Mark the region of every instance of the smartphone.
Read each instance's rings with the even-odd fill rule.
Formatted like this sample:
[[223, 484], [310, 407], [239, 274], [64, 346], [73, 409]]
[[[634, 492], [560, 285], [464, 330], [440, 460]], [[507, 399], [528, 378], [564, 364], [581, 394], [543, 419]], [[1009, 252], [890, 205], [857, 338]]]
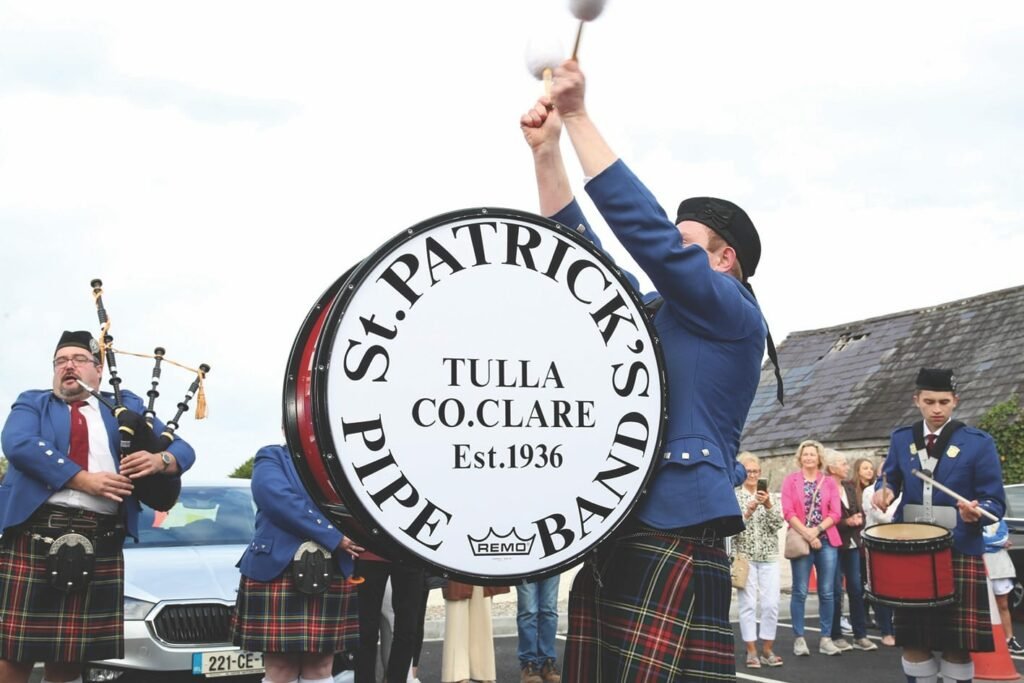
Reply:
[[758, 479], [756, 487], [756, 491], [763, 491], [768, 492], [768, 479]]

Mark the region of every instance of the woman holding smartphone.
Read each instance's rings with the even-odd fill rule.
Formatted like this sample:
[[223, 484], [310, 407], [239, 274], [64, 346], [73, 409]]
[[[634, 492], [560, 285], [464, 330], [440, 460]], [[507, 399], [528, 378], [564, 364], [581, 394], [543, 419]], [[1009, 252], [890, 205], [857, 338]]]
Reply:
[[[733, 554], [744, 556], [750, 563], [745, 587], [737, 590], [741, 635], [747, 648], [746, 663], [747, 668], [760, 668], [762, 664], [771, 667], [782, 666], [783, 660], [772, 650], [776, 634], [780, 596], [780, 578], [778, 533], [783, 524], [779, 496], [768, 493], [768, 481], [760, 477], [761, 471], [758, 458], [749, 452], [743, 452], [737, 458], [748, 474], [745, 481], [735, 492], [746, 526], [745, 530], [732, 539]], [[760, 634], [762, 650], [759, 658], [757, 648], [757, 611], [760, 606]]]

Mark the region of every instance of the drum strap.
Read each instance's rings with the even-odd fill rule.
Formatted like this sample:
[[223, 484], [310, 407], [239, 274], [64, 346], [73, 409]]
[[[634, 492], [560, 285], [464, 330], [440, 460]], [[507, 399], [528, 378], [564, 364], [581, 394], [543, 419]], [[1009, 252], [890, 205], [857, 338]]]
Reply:
[[[945, 425], [935, 443], [933, 452], [938, 455], [934, 458], [928, 453], [925, 441], [923, 420], [916, 422], [912, 428], [914, 443], [920, 458], [923, 469], [934, 479], [949, 444], [956, 431], [963, 427], [964, 423], [952, 419]], [[935, 519], [932, 500], [933, 494], [933, 487], [930, 483], [925, 482], [923, 486], [922, 505], [924, 509], [924, 519]]]
[[644, 304], [644, 308], [650, 319], [653, 320], [655, 316], [665, 302], [662, 296], [657, 296]]

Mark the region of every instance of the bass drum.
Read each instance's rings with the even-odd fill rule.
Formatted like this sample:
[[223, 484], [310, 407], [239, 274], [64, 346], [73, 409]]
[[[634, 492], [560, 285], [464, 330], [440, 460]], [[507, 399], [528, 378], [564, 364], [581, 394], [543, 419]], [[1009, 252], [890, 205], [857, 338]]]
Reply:
[[371, 542], [372, 537], [364, 526], [353, 516], [339, 493], [339, 488], [325, 462], [316, 438], [313, 422], [312, 394], [313, 358], [316, 345], [330, 306], [355, 268], [354, 265], [332, 284], [319, 298], [304, 320], [292, 347], [286, 370], [283, 401], [285, 437], [296, 468], [307, 490], [320, 507], [344, 533], [363, 545]]
[[338, 524], [369, 548], [396, 560], [418, 563], [438, 573], [477, 585], [505, 584], [552, 575], [576, 563], [624, 520], [642, 493], [656, 463], [667, 411], [661, 349], [635, 290], [611, 260], [582, 236], [540, 216], [506, 209], [482, 208], [452, 212], [424, 221], [390, 240], [335, 283], [309, 314], [290, 357], [284, 397], [288, 439], [312, 496]]

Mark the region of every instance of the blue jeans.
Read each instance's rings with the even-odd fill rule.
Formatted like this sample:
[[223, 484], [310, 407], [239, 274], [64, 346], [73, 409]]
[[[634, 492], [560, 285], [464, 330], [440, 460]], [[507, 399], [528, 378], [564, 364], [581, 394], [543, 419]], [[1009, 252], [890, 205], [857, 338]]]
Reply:
[[[838, 550], [838, 568], [835, 574], [834, 588], [835, 602], [837, 606], [841, 605], [843, 577], [845, 577], [846, 592], [849, 599], [850, 621], [855, 639], [860, 639], [867, 636], [866, 622], [866, 615], [861, 575], [860, 552], [858, 548], [843, 548]], [[835, 609], [832, 623], [829, 630], [833, 639], [842, 638], [840, 625], [841, 609]]]
[[812, 549], [809, 555], [791, 561], [792, 577], [791, 613], [794, 633], [797, 637], [804, 637], [804, 625], [805, 603], [807, 598], [811, 566], [816, 567], [821, 631], [823, 637], [830, 633], [835, 609], [834, 588], [837, 559], [837, 549], [829, 544], [824, 536], [821, 549]]
[[516, 586], [517, 596], [518, 657], [521, 668], [531, 663], [540, 668], [546, 660], [556, 660], [555, 639], [558, 622], [557, 602], [558, 598], [559, 574], [539, 581]]

